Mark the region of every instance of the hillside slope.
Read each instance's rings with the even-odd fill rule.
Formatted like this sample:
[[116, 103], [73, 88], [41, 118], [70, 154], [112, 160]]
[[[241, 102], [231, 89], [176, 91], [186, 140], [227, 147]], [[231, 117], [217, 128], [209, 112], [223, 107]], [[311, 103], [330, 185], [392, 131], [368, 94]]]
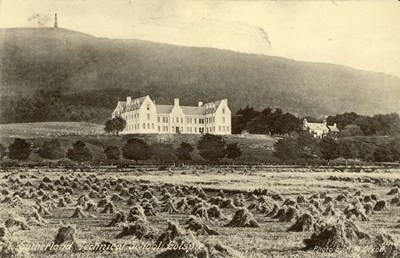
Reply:
[[170, 103], [174, 97], [180, 97], [182, 105], [194, 105], [199, 101], [209, 101], [222, 98], [228, 98], [232, 109], [236, 110], [247, 105], [263, 108], [268, 106], [281, 108], [299, 115], [310, 115], [319, 116], [351, 111], [367, 114], [399, 111], [400, 103], [400, 79], [396, 77], [334, 65], [300, 62], [287, 59], [262, 55], [253, 55], [214, 49], [176, 46], [137, 40], [124, 40], [97, 38], [81, 33], [62, 29], [40, 28], [0, 29], [0, 55], [1, 65], [0, 88], [1, 96], [0, 123], [48, 121], [82, 121], [103, 123], [115, 106], [118, 100], [123, 100], [127, 95], [136, 96], [150, 94], [159, 104]]

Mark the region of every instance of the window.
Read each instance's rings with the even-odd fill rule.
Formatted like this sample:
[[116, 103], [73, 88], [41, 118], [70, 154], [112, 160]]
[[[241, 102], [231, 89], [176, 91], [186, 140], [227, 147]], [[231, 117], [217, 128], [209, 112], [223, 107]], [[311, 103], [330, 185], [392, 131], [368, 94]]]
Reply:
[[168, 117], [166, 117], [166, 123], [168, 123]]
[[182, 125], [183, 123], [183, 118], [180, 119], [181, 123]]
[[197, 127], [194, 127], [194, 132], [197, 133]]
[[171, 132], [174, 132], [174, 127], [171, 127]]
[[154, 123], [152, 123], [152, 128], [154, 131]]
[[150, 129], [150, 123], [147, 123], [147, 129]]
[[161, 118], [159, 116], [158, 118], [158, 123], [162, 122], [161, 121]]
[[146, 125], [147, 124], [143, 123], [143, 129], [146, 129]]
[[147, 120], [150, 120], [150, 114], [147, 114]]
[[225, 113], [225, 108], [223, 108], [222, 111], [222, 113]]
[[147, 105], [147, 110], [150, 110], [150, 105]]
[[160, 126], [158, 126], [158, 132], [162, 131], [161, 130]]
[[213, 121], [215, 124], [215, 117], [213, 117]]
[[172, 118], [172, 123], [174, 123], [174, 118]]
[[194, 118], [194, 124], [198, 123], [197, 122], [197, 118]]
[[225, 123], [225, 117], [223, 117], [222, 121], [223, 119], [223, 123]]
[[229, 126], [227, 126], [227, 131], [229, 131]]
[[218, 130], [221, 131], [221, 126], [219, 126]]

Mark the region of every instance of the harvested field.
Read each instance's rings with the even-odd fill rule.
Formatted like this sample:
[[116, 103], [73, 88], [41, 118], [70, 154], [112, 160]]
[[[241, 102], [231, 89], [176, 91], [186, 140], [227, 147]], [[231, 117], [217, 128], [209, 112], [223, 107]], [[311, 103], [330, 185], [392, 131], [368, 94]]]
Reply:
[[[194, 255], [207, 254], [212, 257], [344, 257], [342, 251], [348, 252], [348, 256], [359, 254], [364, 257], [373, 255], [373, 248], [382, 240], [378, 233], [384, 230], [384, 235], [392, 241], [390, 252], [395, 253], [399, 245], [400, 229], [398, 225], [400, 206], [393, 199], [400, 197], [395, 189], [400, 180], [400, 171], [395, 169], [371, 172], [345, 172], [319, 169], [315, 171], [308, 169], [277, 169], [265, 168], [244, 170], [227, 168], [212, 169], [206, 168], [186, 169], [172, 169], [168, 172], [131, 169], [120, 170], [103, 168], [82, 169], [46, 168], [23, 168], [3, 170], [0, 174], [1, 195], [0, 200], [1, 238], [7, 239], [0, 245], [4, 252], [27, 253], [34, 257], [61, 257], [67, 255], [90, 257], [150, 257], [172, 255], [179, 257], [187, 253], [180, 250], [175, 252], [170, 249], [169, 243], [184, 243], [195, 246], [187, 252]], [[55, 242], [71, 244], [73, 249], [54, 251], [48, 246]], [[162, 243], [158, 248], [151, 247], [157, 243]], [[346, 180], [333, 180], [332, 176], [339, 178]], [[336, 229], [334, 234], [329, 233], [331, 229]], [[277, 216], [281, 209], [283, 214]]]

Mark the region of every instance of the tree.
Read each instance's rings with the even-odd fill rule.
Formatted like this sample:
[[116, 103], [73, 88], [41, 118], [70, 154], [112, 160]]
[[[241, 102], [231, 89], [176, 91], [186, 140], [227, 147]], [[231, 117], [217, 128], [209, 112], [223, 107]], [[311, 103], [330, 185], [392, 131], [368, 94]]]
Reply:
[[105, 154], [108, 160], [113, 161], [119, 160], [121, 155], [121, 152], [119, 148], [115, 146], [108, 146], [104, 151]]
[[159, 161], [161, 163], [172, 163], [176, 161], [177, 157], [175, 154], [175, 152], [173, 146], [170, 144], [161, 144], [160, 143], [152, 145], [152, 151], [153, 157]]
[[227, 158], [233, 159], [234, 160], [239, 157], [240, 157], [242, 153], [240, 147], [239, 148], [238, 143], [234, 142], [236, 143], [231, 143], [227, 145]]
[[321, 157], [326, 160], [333, 160], [340, 157], [340, 145], [337, 140], [334, 139], [330, 137], [325, 137], [320, 141], [319, 145]]
[[6, 152], [6, 148], [1, 142], [0, 144], [0, 160], [1, 160], [5, 157], [7, 153]]
[[31, 152], [31, 148], [30, 144], [26, 142], [26, 140], [18, 138], [16, 138], [12, 144], [11, 143], [8, 149], [9, 149], [8, 156], [10, 159], [25, 160], [29, 158]]
[[310, 133], [306, 132], [301, 132], [296, 139], [296, 147], [297, 155], [298, 157], [306, 160], [306, 161], [311, 158], [315, 158], [319, 156], [319, 151], [318, 140], [311, 135]]
[[292, 138], [282, 138], [284, 139], [279, 139], [274, 145], [274, 149], [273, 156], [277, 158], [282, 161], [291, 160], [292, 160], [296, 159], [298, 154], [297, 147], [297, 143], [296, 139]]
[[350, 136], [363, 135], [363, 132], [359, 126], [354, 124], [347, 124], [341, 132], [340, 130], [340, 136], [346, 137], [344, 136]]
[[104, 130], [108, 133], [113, 133], [111, 134], [117, 135], [124, 129], [126, 125], [126, 121], [121, 117], [120, 116], [116, 116], [115, 118], [109, 119], [105, 122], [105, 125]]
[[216, 163], [226, 156], [226, 142], [222, 136], [209, 134], [204, 134], [199, 141], [197, 145], [197, 148], [201, 157], [209, 161]]
[[379, 162], [390, 162], [394, 160], [391, 152], [388, 148], [387, 144], [382, 144], [378, 146], [373, 153], [373, 157], [374, 161]]
[[124, 158], [134, 160], [137, 162], [140, 160], [144, 160], [152, 158], [151, 157], [151, 149], [149, 145], [144, 141], [142, 139], [134, 138], [130, 138], [125, 144], [122, 149], [122, 154]]
[[357, 152], [355, 144], [354, 144], [350, 141], [341, 141], [339, 142], [340, 156], [343, 157], [345, 159], [353, 159], [357, 158]]
[[39, 156], [46, 159], [51, 159], [51, 160], [63, 158], [64, 156], [63, 150], [62, 150], [60, 142], [56, 139], [52, 139], [44, 142], [38, 152]]
[[67, 158], [71, 160], [80, 162], [87, 161], [92, 159], [92, 155], [90, 151], [86, 145], [83, 141], [77, 140], [79, 141], [74, 142], [72, 149], [68, 149], [67, 154]]
[[177, 157], [181, 160], [186, 160], [184, 161], [190, 160], [192, 159], [191, 154], [192, 153], [194, 149], [192, 145], [191, 144], [186, 142], [182, 142], [178, 148], [177, 148], [175, 152]]

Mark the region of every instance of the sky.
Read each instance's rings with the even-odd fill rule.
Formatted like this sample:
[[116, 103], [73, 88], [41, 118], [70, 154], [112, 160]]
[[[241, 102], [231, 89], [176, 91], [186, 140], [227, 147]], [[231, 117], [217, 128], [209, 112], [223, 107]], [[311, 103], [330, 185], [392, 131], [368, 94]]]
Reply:
[[159, 0], [0, 0], [0, 28], [19, 27], [31, 27], [52, 26], [54, 13], [58, 14], [59, 26], [65, 28], [87, 33], [98, 37], [117, 38], [133, 38], [186, 46], [211, 47], [249, 53], [263, 54], [284, 57], [297, 60], [338, 64], [366, 70], [386, 73], [400, 77], [400, 4], [397, 0], [355, 1], [222, 1], [213, 0], [207, 1]]

